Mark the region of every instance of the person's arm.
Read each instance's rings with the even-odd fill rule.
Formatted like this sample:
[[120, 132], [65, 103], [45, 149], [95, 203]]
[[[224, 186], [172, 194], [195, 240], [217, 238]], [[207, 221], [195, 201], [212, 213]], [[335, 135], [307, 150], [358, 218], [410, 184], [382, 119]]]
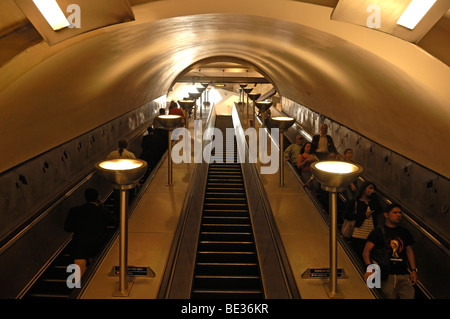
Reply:
[[[375, 245], [374, 243], [370, 241], [366, 241], [362, 256], [366, 267], [372, 263], [370, 259], [370, 253], [374, 247]], [[364, 277], [365, 280], [367, 280], [368, 276], [372, 274], [369, 272], [365, 272]]]
[[304, 158], [302, 154], [300, 154], [297, 161], [297, 166], [299, 169], [304, 166], [304, 165], [308, 159], [309, 158]]
[[409, 245], [407, 246], [406, 247], [406, 253], [408, 260], [409, 264], [411, 268], [410, 280], [412, 285], [415, 285], [417, 281], [417, 275], [415, 257], [412, 247]]
[[336, 148], [334, 144], [334, 142], [331, 136], [328, 135], [329, 149], [328, 151], [331, 153], [335, 153], [336, 155], [337, 157], [338, 155], [338, 153]]
[[285, 159], [289, 161], [290, 159], [291, 154], [292, 144], [288, 146], [284, 152], [284, 155]]

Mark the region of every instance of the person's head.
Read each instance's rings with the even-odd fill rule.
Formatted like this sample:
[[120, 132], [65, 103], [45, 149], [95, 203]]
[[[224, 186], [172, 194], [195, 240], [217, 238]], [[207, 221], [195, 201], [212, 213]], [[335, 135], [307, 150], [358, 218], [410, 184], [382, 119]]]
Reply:
[[127, 140], [125, 139], [120, 139], [118, 143], [119, 149], [119, 153], [122, 154], [123, 150], [127, 148], [128, 144]]
[[352, 158], [353, 154], [353, 150], [351, 148], [347, 148], [344, 152], [344, 156], [345, 160], [350, 160]]
[[298, 145], [302, 145], [304, 141], [304, 137], [300, 134], [299, 133], [296, 137], [296, 142]]
[[312, 145], [310, 142], [306, 142], [308, 143], [305, 143], [303, 147], [302, 146], [301, 154], [306, 153], [311, 153]]
[[394, 226], [397, 225], [401, 222], [402, 216], [402, 210], [401, 206], [395, 203], [392, 203], [386, 207], [384, 214], [386, 220], [386, 224]]
[[151, 127], [149, 127], [148, 126], [147, 131], [149, 134], [153, 134], [154, 132], [153, 128]]
[[120, 139], [118, 142], [119, 149], [120, 148], [122, 149], [127, 148], [128, 144], [127, 140], [125, 139]]
[[329, 153], [327, 157], [328, 160], [335, 160], [336, 158], [336, 153]]
[[177, 107], [177, 103], [175, 101], [171, 101], [169, 105], [169, 109], [172, 109]]
[[160, 108], [159, 110], [159, 114], [161, 115], [165, 115], [166, 111], [164, 108]]
[[357, 199], [359, 199], [364, 196], [367, 198], [371, 198], [376, 192], [376, 185], [371, 182], [367, 181], [363, 183], [363, 184], [359, 190], [359, 192], [357, 196]]
[[322, 124], [320, 130], [321, 135], [326, 135], [328, 130], [328, 128], [327, 124]]
[[99, 194], [97, 190], [92, 188], [87, 188], [84, 193], [85, 198], [87, 202], [94, 202], [98, 200]]

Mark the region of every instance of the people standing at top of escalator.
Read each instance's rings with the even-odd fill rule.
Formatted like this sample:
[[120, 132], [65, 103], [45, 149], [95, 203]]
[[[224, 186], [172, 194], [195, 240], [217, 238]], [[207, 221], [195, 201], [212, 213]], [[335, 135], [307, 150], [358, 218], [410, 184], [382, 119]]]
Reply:
[[134, 159], [136, 158], [134, 154], [127, 149], [128, 145], [128, 143], [126, 139], [120, 139], [118, 142], [118, 149], [115, 150], [111, 152], [107, 155], [107, 160], [118, 159], [122, 158], [129, 159]]
[[331, 136], [327, 134], [328, 130], [328, 126], [326, 124], [322, 124], [320, 130], [320, 134], [314, 135], [312, 139], [313, 151], [320, 160], [327, 160], [329, 153], [335, 153], [338, 159], [340, 157], [334, 144], [334, 142]]
[[382, 207], [377, 197], [376, 191], [376, 187], [372, 182], [366, 181], [361, 187], [355, 199], [348, 201], [344, 211], [343, 218], [350, 221], [355, 220], [354, 229], [350, 239], [350, 244], [358, 256], [362, 258], [362, 254], [367, 238], [370, 233], [379, 223], [379, 216], [382, 216]]

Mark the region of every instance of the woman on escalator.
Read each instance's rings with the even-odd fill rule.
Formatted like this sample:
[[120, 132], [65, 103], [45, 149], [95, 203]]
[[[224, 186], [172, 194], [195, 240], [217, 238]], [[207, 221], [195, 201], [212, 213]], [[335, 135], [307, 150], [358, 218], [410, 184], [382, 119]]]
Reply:
[[348, 201], [344, 213], [343, 218], [350, 221], [355, 220], [354, 229], [350, 239], [350, 244], [359, 257], [362, 259], [362, 254], [367, 238], [370, 233], [379, 223], [379, 216], [382, 216], [382, 208], [376, 194], [376, 186], [370, 182], [365, 182], [361, 187], [355, 199]]

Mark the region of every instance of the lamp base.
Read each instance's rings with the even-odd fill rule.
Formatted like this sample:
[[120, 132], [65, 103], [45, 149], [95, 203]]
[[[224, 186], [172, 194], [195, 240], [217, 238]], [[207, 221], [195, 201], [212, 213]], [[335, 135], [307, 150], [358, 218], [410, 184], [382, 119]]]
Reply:
[[339, 292], [334, 292], [334, 294], [331, 290], [330, 283], [324, 283], [323, 286], [324, 287], [327, 294], [330, 299], [344, 299], [344, 298], [343, 294]]
[[117, 283], [117, 285], [116, 289], [113, 294], [113, 297], [128, 297], [131, 291], [133, 284], [133, 282], [130, 278], [127, 283], [127, 287], [126, 288], [121, 290], [120, 287], [120, 283]]
[[326, 191], [331, 192], [341, 192], [345, 190], [347, 188], [345, 187], [330, 187], [323, 184], [321, 184], [321, 188]]

